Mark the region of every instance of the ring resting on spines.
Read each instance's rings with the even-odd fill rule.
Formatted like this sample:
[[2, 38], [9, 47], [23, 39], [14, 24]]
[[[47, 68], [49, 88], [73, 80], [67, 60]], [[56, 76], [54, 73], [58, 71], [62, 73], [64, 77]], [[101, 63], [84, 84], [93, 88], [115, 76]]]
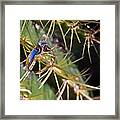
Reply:
[[36, 47], [34, 48], [33, 49], [28, 56], [26, 60], [26, 68], [27, 66], [29, 70], [29, 67], [32, 63], [35, 57], [35, 55], [40, 54], [45, 51], [46, 51], [48, 47], [46, 41], [39, 41]]

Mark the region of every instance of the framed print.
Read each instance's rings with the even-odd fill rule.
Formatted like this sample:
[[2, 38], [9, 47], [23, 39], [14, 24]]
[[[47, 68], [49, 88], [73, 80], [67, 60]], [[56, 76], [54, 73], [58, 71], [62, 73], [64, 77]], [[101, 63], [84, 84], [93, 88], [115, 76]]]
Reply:
[[2, 9], [1, 16], [1, 87], [1, 118], [6, 119], [31, 119], [29, 118], [38, 119], [56, 119], [60, 118], [67, 119], [111, 119], [119, 119], [119, 63], [119, 24], [119, 1], [44, 1], [8, 1], [3, 1], [1, 4]]

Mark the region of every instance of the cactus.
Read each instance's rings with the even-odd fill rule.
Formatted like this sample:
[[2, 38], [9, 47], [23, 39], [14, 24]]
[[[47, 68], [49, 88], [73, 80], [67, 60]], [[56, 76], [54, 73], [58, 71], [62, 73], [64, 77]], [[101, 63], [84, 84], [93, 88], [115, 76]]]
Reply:
[[[100, 65], [99, 49], [100, 47], [100, 20], [21, 20], [20, 23], [20, 99], [25, 100], [23, 99], [34, 100], [89, 100], [100, 99], [100, 77], [99, 79], [100, 71], [99, 69]], [[46, 46], [42, 46], [41, 42], [45, 41]], [[32, 51], [34, 52], [34, 56], [30, 58], [30, 55], [32, 55]], [[29, 59], [32, 59], [30, 64]], [[34, 50], [38, 50], [35, 53]], [[96, 72], [99, 75], [95, 75]]]

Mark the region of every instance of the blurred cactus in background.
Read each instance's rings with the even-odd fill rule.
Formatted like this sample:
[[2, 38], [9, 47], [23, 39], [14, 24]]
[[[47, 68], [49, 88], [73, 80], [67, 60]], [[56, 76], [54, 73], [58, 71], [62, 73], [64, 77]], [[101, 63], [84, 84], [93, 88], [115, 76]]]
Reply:
[[21, 20], [20, 23], [20, 99], [23, 100], [89, 100], [100, 99], [100, 20]]

